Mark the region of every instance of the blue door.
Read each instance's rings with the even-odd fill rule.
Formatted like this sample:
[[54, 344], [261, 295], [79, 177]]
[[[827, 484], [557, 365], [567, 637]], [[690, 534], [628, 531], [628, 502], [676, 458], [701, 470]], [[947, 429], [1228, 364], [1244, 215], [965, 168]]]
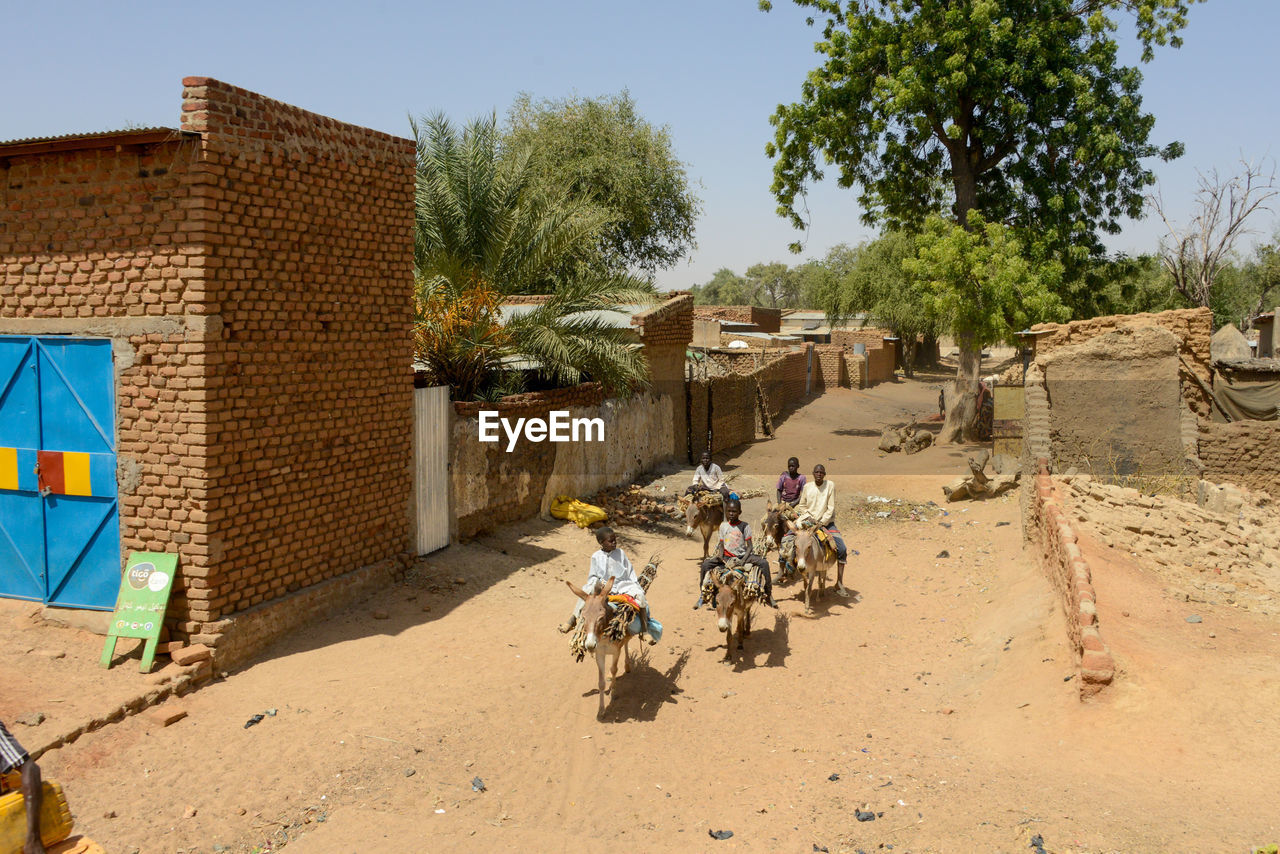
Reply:
[[120, 576], [120, 544], [116, 474], [113, 362], [110, 341], [99, 339], [0, 337], [0, 596], [40, 601], [61, 606], [108, 610], [114, 607]]

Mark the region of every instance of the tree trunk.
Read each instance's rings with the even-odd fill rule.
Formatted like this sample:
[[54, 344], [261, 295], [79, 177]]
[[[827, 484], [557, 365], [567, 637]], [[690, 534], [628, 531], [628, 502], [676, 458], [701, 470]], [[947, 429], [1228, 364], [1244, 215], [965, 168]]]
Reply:
[[960, 441], [978, 441], [977, 426], [979, 414], [978, 401], [979, 377], [981, 362], [981, 348], [977, 347], [972, 333], [964, 333], [957, 337], [960, 352], [956, 378], [946, 401], [947, 407], [945, 422], [939, 438], [941, 443], [950, 443]]
[[909, 378], [914, 377], [914, 365], [916, 354], [916, 342], [914, 336], [908, 336], [903, 339], [903, 367], [904, 375]]

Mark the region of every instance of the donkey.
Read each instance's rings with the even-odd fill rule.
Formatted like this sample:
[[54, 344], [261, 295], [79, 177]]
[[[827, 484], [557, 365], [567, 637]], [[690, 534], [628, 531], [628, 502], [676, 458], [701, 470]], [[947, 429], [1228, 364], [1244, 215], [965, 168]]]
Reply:
[[756, 600], [746, 597], [745, 578], [742, 572], [730, 570], [713, 570], [713, 577], [716, 590], [716, 608], [718, 629], [726, 634], [726, 650], [723, 663], [731, 663], [736, 636], [736, 648], [742, 651], [744, 638], [750, 636], [752, 610]]
[[686, 536], [692, 536], [696, 530], [703, 537], [703, 547], [702, 560], [707, 560], [709, 552], [709, 544], [713, 535], [717, 534], [724, 519], [724, 511], [723, 504], [717, 504], [707, 507], [700, 505], [694, 496], [690, 501], [685, 511], [685, 516], [687, 524]]
[[818, 539], [810, 527], [798, 531], [796, 535], [796, 544], [797, 566], [804, 576], [805, 614], [812, 614], [810, 599], [813, 582], [816, 578], [819, 584], [818, 599], [825, 595], [826, 584], [830, 568], [835, 565], [836, 559]]
[[794, 562], [784, 557], [782, 546], [783, 540], [791, 531], [782, 513], [783, 509], [786, 505], [767, 502], [766, 511], [759, 524], [759, 528], [765, 535], [765, 553], [770, 549], [775, 549], [779, 552], [778, 563], [778, 574], [775, 581], [785, 582], [796, 569]]
[[[601, 588], [598, 584], [594, 594], [585, 593], [571, 582], [565, 582], [585, 604], [579, 619], [580, 631], [585, 631], [584, 647], [589, 651], [594, 651], [598, 670], [598, 684], [599, 702], [597, 720], [604, 717], [606, 695], [612, 695], [616, 681], [619, 658], [622, 662], [624, 675], [630, 671], [627, 645], [635, 635], [628, 631], [620, 642], [609, 637], [606, 628], [614, 613], [608, 606], [608, 598], [612, 590], [615, 579], [611, 577]], [[606, 661], [610, 656], [608, 688], [606, 688]]]

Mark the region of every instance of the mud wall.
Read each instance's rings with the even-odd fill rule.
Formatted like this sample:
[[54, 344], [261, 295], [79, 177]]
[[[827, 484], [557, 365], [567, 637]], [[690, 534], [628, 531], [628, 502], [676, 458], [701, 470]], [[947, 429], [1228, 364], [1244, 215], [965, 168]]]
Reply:
[[1123, 327], [1156, 326], [1171, 332], [1177, 343], [1177, 355], [1181, 357], [1179, 364], [1179, 387], [1182, 398], [1196, 417], [1209, 418], [1211, 403], [1196, 379], [1208, 384], [1211, 380], [1210, 343], [1212, 331], [1212, 312], [1206, 308], [1140, 314], [1099, 317], [1062, 324], [1038, 324], [1032, 327], [1032, 331], [1049, 333], [1035, 337], [1035, 358], [1039, 360], [1064, 347], [1077, 344]]
[[1199, 429], [1199, 455], [1203, 468], [1203, 478], [1214, 482], [1238, 484], [1250, 490], [1270, 493], [1273, 497], [1280, 498], [1280, 422], [1242, 421], [1230, 423], [1201, 422]]
[[[1189, 450], [1184, 432], [1184, 402], [1180, 395], [1178, 337], [1162, 327], [1152, 325], [1118, 328], [1037, 356], [1036, 365], [1042, 369], [1050, 407], [1051, 456], [1055, 472], [1073, 468], [1101, 477], [1179, 477], [1191, 471], [1188, 452], [1194, 460], [1194, 442]], [[1185, 415], [1195, 424], [1188, 410]]]

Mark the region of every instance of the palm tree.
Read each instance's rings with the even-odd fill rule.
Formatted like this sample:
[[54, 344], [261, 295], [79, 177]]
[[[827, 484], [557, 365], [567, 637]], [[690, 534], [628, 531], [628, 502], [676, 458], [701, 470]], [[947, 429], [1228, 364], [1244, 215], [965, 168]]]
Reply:
[[[436, 114], [419, 123], [411, 122], [417, 146], [415, 261], [416, 289], [416, 350], [437, 381], [451, 385], [455, 400], [482, 399], [509, 390], [512, 373], [505, 366], [514, 356], [537, 364], [544, 375], [559, 384], [570, 385], [588, 378], [601, 382], [613, 393], [624, 393], [647, 382], [647, 368], [628, 331], [610, 324], [603, 314], [623, 304], [653, 302], [652, 287], [634, 276], [603, 273], [585, 264], [573, 265], [579, 272], [569, 281], [555, 281], [554, 271], [566, 269], [565, 260], [587, 257], [610, 219], [600, 210], [562, 195], [548, 198], [534, 192], [528, 150], [502, 153], [495, 116], [474, 120], [460, 133], [444, 115]], [[499, 308], [505, 295], [549, 291], [548, 301], [503, 324]]]

